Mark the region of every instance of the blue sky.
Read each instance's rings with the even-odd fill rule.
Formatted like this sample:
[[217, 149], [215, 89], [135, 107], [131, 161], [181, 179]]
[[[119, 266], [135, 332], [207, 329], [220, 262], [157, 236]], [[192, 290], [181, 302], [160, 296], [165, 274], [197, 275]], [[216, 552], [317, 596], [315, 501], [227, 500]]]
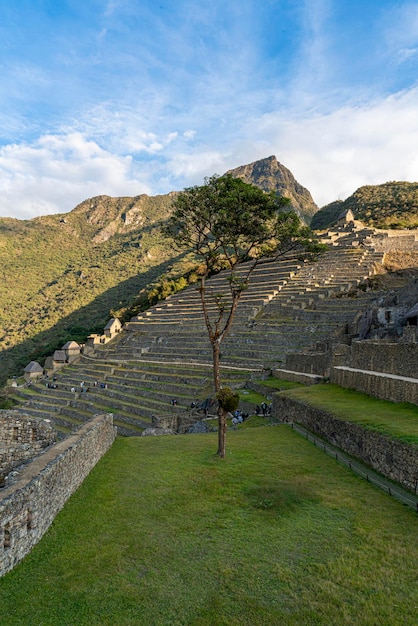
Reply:
[[397, 180], [418, 181], [418, 1], [351, 0], [0, 0], [0, 215], [28, 219], [35, 216], [69, 211], [86, 198], [103, 194], [115, 196], [165, 193], [203, 182], [203, 178], [274, 154], [295, 176], [299, 183], [308, 188], [318, 206], [351, 195], [359, 186]]

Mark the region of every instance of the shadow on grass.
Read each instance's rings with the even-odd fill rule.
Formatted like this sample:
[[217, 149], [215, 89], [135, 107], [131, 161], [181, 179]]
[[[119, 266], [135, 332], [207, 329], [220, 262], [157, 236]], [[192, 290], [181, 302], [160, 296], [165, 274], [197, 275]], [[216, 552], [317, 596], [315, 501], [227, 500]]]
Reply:
[[260, 479], [259, 484], [246, 488], [244, 493], [251, 507], [268, 512], [270, 512], [276, 516], [294, 509], [309, 502], [314, 502], [312, 494], [307, 488], [292, 482], [281, 481], [273, 478], [265, 478], [262, 482]]
[[42, 360], [64, 344], [69, 340], [84, 341], [87, 336], [94, 332], [102, 333], [104, 327], [109, 319], [111, 310], [129, 306], [138, 295], [140, 291], [166, 271], [180, 257], [176, 257], [154, 266], [147, 271], [139, 274], [119, 283], [98, 296], [90, 303], [75, 310], [54, 324], [35, 335], [10, 348], [3, 350], [0, 354], [0, 387], [5, 384], [9, 376], [22, 375], [24, 367], [32, 360]]

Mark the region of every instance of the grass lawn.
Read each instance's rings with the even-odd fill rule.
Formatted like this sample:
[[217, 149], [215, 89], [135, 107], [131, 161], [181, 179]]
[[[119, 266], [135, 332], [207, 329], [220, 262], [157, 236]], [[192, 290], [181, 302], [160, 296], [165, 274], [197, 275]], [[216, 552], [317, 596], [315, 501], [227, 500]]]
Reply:
[[239, 389], [238, 393], [242, 401], [256, 405], [261, 405], [262, 403], [267, 401], [267, 397], [268, 390], [266, 390], [266, 394], [265, 396], [259, 393], [252, 390], [247, 389], [243, 390]]
[[306, 386], [298, 382], [288, 381], [274, 377], [270, 377], [265, 380], [256, 381], [260, 384], [265, 386], [269, 389], [265, 392], [271, 392], [271, 390], [284, 390], [296, 388], [305, 387]]
[[267, 400], [267, 397], [271, 398], [271, 394], [279, 391], [303, 387], [305, 386], [300, 383], [287, 381], [273, 377], [271, 377], [265, 380], [256, 380], [257, 383], [265, 387], [265, 395], [250, 389], [242, 389], [238, 390], [241, 400], [252, 403], [255, 405], [260, 405]]
[[119, 438], [63, 509], [42, 541], [15, 570], [0, 579], [1, 624], [29, 626], [170, 626], [258, 626], [361, 625], [415, 626], [418, 608], [417, 561], [418, 515], [358, 478], [285, 426], [233, 430], [227, 433], [227, 459], [223, 462], [215, 456], [217, 434], [148, 438]]
[[330, 412], [337, 417], [358, 423], [367, 428], [379, 431], [383, 434], [411, 443], [418, 445], [418, 406], [407, 403], [395, 403], [378, 399], [356, 391], [342, 388], [332, 384], [320, 384], [307, 387], [303, 387], [284, 392], [288, 396], [303, 401]]

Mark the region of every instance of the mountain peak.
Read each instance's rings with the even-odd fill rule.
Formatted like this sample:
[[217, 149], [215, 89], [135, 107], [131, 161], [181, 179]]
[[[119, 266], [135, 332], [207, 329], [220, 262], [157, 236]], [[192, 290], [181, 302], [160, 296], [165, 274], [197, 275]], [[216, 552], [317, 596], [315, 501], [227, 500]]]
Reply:
[[290, 170], [280, 163], [274, 155], [269, 156], [246, 165], [240, 166], [226, 172], [237, 178], [240, 178], [246, 182], [257, 186], [266, 192], [274, 190], [281, 195], [290, 199], [292, 208], [296, 211], [303, 221], [309, 224], [313, 215], [317, 212], [318, 208], [314, 202], [309, 191], [297, 182]]

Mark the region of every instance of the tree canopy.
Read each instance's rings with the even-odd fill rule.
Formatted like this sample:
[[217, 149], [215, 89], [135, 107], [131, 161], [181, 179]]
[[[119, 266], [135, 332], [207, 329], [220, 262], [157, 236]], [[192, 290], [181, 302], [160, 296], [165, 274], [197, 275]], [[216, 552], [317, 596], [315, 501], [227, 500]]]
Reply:
[[[251, 275], [258, 264], [277, 258], [292, 250], [316, 253], [319, 249], [309, 228], [303, 225], [295, 212], [291, 210], [289, 199], [278, 196], [275, 192], [265, 193], [259, 188], [229, 175], [206, 178], [204, 185], [187, 188], [175, 199], [173, 213], [163, 227], [163, 231], [179, 250], [192, 250], [201, 261], [204, 268], [200, 277], [200, 291], [203, 313], [213, 353], [214, 390], [218, 394], [221, 388], [220, 369], [220, 346], [230, 330], [241, 295], [249, 285]], [[222, 293], [215, 296], [215, 314], [210, 314], [206, 294], [205, 279], [211, 274], [222, 269], [228, 269], [229, 300]], [[219, 444], [218, 453], [222, 458], [225, 454], [225, 412], [220, 404], [219, 417]], [[237, 268], [247, 261], [244, 270]]]
[[260, 246], [281, 246], [281, 240], [292, 235], [299, 220], [294, 212], [282, 210], [290, 204], [288, 199], [278, 196], [274, 192], [266, 193], [260, 189], [230, 175], [220, 177], [213, 176], [205, 180], [205, 185], [187, 188], [178, 196], [174, 203], [174, 211], [165, 228], [165, 232], [172, 237], [176, 245], [181, 249], [191, 249], [203, 259], [209, 272], [219, 269], [220, 261], [232, 268], [238, 264], [260, 254]]

